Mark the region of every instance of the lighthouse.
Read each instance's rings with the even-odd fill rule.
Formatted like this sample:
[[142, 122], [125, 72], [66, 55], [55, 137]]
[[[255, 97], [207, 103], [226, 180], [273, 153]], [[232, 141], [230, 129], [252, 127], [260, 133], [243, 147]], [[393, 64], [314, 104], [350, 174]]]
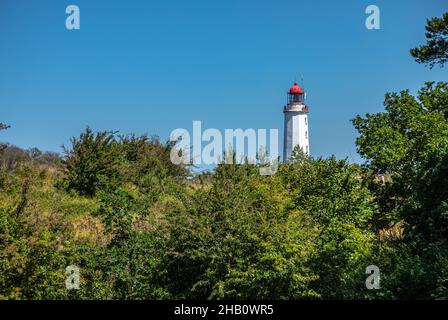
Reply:
[[295, 147], [298, 146], [302, 149], [305, 154], [309, 155], [309, 145], [308, 122], [308, 108], [305, 104], [305, 94], [302, 88], [295, 82], [287, 94], [287, 104], [284, 108], [284, 140], [283, 161], [287, 163]]

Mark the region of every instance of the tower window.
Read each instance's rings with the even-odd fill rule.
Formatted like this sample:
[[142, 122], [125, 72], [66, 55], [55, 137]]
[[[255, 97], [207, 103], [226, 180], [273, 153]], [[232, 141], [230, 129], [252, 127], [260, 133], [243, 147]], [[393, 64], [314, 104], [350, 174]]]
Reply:
[[305, 138], [308, 139], [308, 132], [306, 130], [305, 134]]
[[305, 122], [305, 126], [307, 123], [307, 118], [305, 116], [304, 120]]

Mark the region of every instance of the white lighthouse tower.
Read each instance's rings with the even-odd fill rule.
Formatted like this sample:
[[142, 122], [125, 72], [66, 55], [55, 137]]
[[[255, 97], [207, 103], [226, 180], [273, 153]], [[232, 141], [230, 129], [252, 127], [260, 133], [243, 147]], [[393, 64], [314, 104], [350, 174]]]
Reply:
[[305, 94], [302, 88], [295, 83], [290, 89], [287, 95], [287, 104], [284, 108], [284, 140], [283, 161], [287, 162], [291, 156], [292, 152], [298, 144], [305, 154], [309, 155], [309, 145], [308, 122], [308, 108], [305, 104]]

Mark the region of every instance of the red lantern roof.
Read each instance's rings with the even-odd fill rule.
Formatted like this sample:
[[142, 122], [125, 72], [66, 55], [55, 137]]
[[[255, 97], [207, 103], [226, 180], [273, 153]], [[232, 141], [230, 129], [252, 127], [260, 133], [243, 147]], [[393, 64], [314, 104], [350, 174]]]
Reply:
[[303, 91], [301, 87], [299, 86], [298, 85], [296, 81], [293, 86], [290, 88], [289, 93], [292, 94], [303, 94]]

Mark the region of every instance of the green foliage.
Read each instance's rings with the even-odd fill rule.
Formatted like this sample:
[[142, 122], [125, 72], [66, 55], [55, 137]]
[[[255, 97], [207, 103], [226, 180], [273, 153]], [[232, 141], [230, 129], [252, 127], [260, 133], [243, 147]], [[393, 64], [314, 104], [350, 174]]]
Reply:
[[64, 162], [66, 179], [65, 180], [66, 188], [75, 190], [81, 195], [93, 197], [98, 190], [115, 188], [120, 182], [120, 166], [123, 159], [121, 155], [119, 147], [115, 137], [115, 133], [106, 131], [95, 133], [88, 127], [78, 138], [71, 138], [72, 149], [64, 147], [65, 157]]
[[403, 235], [395, 240], [396, 248], [384, 256], [387, 265], [386, 288], [392, 298], [437, 298], [446, 297], [448, 246], [447, 240], [448, 232], [448, 177], [448, 83], [427, 83], [415, 99], [407, 90], [397, 94], [387, 94], [385, 102], [386, 108], [385, 112], [353, 119], [355, 126], [361, 134], [357, 141], [359, 152], [367, 159], [367, 163], [374, 174], [388, 174], [392, 178], [386, 184], [379, 187], [375, 182], [371, 181], [371, 187], [382, 208], [382, 212], [390, 211], [389, 226], [397, 221], [404, 222]]
[[164, 145], [160, 143], [157, 137], [150, 138], [145, 135], [138, 137], [131, 135], [121, 137], [120, 142], [121, 147], [125, 155], [126, 163], [126, 168], [123, 170], [126, 172], [125, 179], [129, 182], [137, 186], [139, 190], [145, 194], [147, 199], [153, 203], [157, 202], [163, 195], [168, 194], [178, 195], [183, 193], [180, 187], [189, 173], [188, 169], [185, 166], [173, 164], [170, 159], [170, 151], [173, 146], [170, 142]]
[[67, 190], [73, 189], [81, 195], [92, 197], [99, 191], [106, 191], [115, 189], [125, 182], [134, 184], [152, 196], [152, 201], [156, 201], [161, 194], [160, 187], [166, 185], [173, 186], [173, 182], [178, 182], [188, 175], [188, 171], [185, 167], [172, 164], [169, 155], [172, 144], [162, 145], [156, 137], [149, 138], [144, 135], [138, 138], [134, 135], [117, 137], [116, 132], [108, 131], [95, 133], [88, 127], [79, 137], [71, 139], [72, 149], [64, 147], [65, 157], [63, 162], [65, 170], [65, 178], [63, 184]]
[[448, 11], [441, 18], [433, 17], [427, 21], [426, 32], [427, 43], [417, 48], [414, 48], [410, 50], [411, 55], [415, 58], [418, 63], [424, 63], [428, 65], [432, 68], [434, 65], [438, 64], [442, 66], [447, 62], [448, 58]]
[[257, 168], [249, 165], [222, 165], [218, 167], [208, 187], [199, 191], [186, 207], [175, 211], [170, 214], [165, 233], [169, 234], [163, 265], [167, 266], [166, 288], [178, 298], [232, 299], [250, 299], [349, 298], [364, 298], [368, 296], [364, 284], [366, 267], [374, 262], [375, 235], [369, 231], [368, 222], [376, 207], [370, 200], [370, 193], [358, 177], [360, 168], [332, 158], [328, 160], [305, 158], [301, 162], [280, 166], [278, 174], [271, 176], [260, 176]]
[[298, 229], [304, 224], [302, 216], [296, 215], [289, 216], [285, 210], [284, 201], [288, 201], [278, 177], [261, 177], [255, 167], [247, 165], [220, 165], [216, 171], [209, 189], [200, 190], [186, 209], [171, 213], [167, 226], [168, 240], [166, 244], [166, 254], [164, 263], [167, 267], [167, 289], [178, 298], [201, 298], [212, 299], [235, 298], [243, 299], [256, 298], [284, 299], [289, 298], [318, 297], [317, 293], [310, 289], [308, 285], [316, 277], [306, 264], [312, 249], [312, 235], [314, 230]]
[[54, 213], [45, 216], [39, 207], [32, 208], [29, 204], [31, 202], [33, 189], [37, 187], [36, 183], [37, 173], [27, 168], [21, 168], [11, 179], [10, 183], [2, 195], [2, 204], [0, 208], [0, 298], [17, 299], [59, 299], [65, 297], [67, 293], [64, 284], [64, 271], [67, 264], [67, 257], [64, 251], [65, 241], [60, 238], [60, 234], [69, 234], [61, 215]]
[[426, 300], [433, 299], [444, 300], [448, 299], [448, 256], [447, 247], [431, 244], [427, 245], [421, 249], [419, 254], [416, 254], [415, 245], [420, 246], [421, 244], [405, 242], [398, 244], [394, 249], [384, 253], [382, 257], [383, 264], [381, 269], [385, 270], [382, 275], [381, 284], [383, 288], [381, 296], [388, 299], [402, 299], [411, 300], [422, 299]]
[[363, 171], [357, 166], [348, 164], [344, 161], [338, 161], [333, 157], [328, 159], [319, 159], [303, 158], [298, 162], [283, 166], [279, 173], [284, 180], [292, 199], [290, 210], [301, 210], [305, 212], [319, 232], [314, 242], [315, 246], [315, 253], [311, 260], [311, 269], [316, 271], [319, 280], [313, 283], [313, 289], [326, 299], [334, 299], [367, 298], [365, 287], [365, 268], [372, 264], [377, 264], [374, 252], [377, 242], [374, 234], [370, 229], [369, 223], [375, 212], [376, 206], [372, 199], [369, 191], [364, 185], [361, 178]]

